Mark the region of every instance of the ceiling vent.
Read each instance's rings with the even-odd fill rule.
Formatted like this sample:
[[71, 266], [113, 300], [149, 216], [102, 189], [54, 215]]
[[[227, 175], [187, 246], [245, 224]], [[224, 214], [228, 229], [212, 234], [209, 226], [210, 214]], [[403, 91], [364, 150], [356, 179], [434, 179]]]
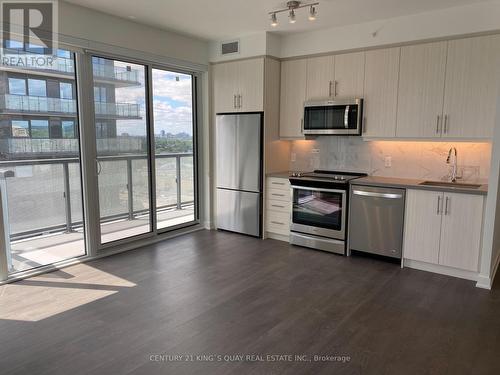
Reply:
[[237, 54], [240, 52], [239, 49], [239, 40], [235, 40], [231, 41], [221, 42], [221, 55], [224, 55]]

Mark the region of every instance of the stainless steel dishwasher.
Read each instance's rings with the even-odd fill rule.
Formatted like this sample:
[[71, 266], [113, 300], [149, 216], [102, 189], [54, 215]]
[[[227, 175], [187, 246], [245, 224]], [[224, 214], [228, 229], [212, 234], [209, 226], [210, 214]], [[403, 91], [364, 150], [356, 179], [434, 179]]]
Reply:
[[352, 184], [350, 191], [349, 236], [348, 246], [350, 250], [358, 251], [381, 255], [401, 259], [402, 252], [405, 200], [405, 190], [403, 189], [358, 185]]

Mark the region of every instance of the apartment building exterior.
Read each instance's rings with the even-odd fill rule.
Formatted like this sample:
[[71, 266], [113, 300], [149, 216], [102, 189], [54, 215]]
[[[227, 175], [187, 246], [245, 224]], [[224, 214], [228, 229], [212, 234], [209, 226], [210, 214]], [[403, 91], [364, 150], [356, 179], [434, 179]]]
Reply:
[[[57, 61], [51, 69], [41, 69], [31, 66], [1, 67], [0, 72], [0, 160], [19, 160], [78, 156], [78, 132], [77, 93], [74, 54], [65, 50], [58, 50]], [[95, 120], [98, 154], [105, 155], [109, 152], [133, 153], [142, 151], [146, 147], [144, 139], [118, 134], [116, 121], [141, 119], [139, 104], [134, 103], [116, 102], [116, 88], [140, 86], [138, 79], [138, 71], [128, 66], [115, 66], [112, 60], [94, 57], [92, 61], [94, 81]]]

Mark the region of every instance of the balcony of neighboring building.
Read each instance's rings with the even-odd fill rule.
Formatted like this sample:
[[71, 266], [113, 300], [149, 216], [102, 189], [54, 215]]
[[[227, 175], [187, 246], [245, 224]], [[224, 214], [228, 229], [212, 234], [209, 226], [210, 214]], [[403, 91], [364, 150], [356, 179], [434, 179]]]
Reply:
[[[75, 77], [75, 62], [71, 54], [62, 54], [53, 58], [51, 64], [42, 66], [37, 63], [36, 54], [28, 54], [23, 51], [10, 50], [7, 55], [15, 58], [11, 61], [16, 61], [15, 56], [19, 58], [19, 63], [10, 65], [2, 65], [2, 70], [17, 73], [28, 73], [34, 75], [38, 75], [56, 77], [73, 80]], [[105, 62], [97, 61], [93, 61], [92, 65], [94, 81], [101, 83], [107, 83], [117, 87], [138, 86], [142, 85], [141, 78], [142, 72], [127, 65], [119, 66], [109, 63], [107, 59]], [[24, 58], [28, 56], [36, 58]]]
[[[49, 97], [21, 95], [8, 94], [0, 95], [0, 110], [5, 114], [47, 114], [57, 116], [76, 116], [76, 100], [72, 99], [53, 98]], [[140, 105], [132, 103], [115, 103], [95, 102], [95, 115], [100, 118], [119, 119], [140, 119]]]

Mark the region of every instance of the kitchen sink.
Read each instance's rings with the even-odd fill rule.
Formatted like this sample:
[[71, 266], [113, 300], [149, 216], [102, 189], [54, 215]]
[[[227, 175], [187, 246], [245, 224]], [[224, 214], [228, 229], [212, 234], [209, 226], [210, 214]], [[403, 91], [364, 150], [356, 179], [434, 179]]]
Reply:
[[481, 185], [481, 184], [464, 183], [454, 182], [434, 181], [424, 181], [418, 184], [420, 185], [429, 186], [446, 187], [465, 188], [476, 189], [482, 186]]

